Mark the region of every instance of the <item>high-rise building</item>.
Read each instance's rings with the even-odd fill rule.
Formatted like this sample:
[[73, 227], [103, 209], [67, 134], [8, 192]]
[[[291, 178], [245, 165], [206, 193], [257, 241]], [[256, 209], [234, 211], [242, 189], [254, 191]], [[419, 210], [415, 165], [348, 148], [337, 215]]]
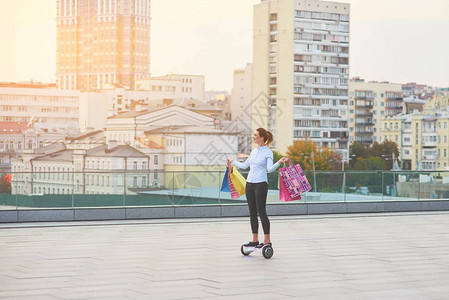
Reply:
[[382, 142], [382, 119], [400, 114], [404, 112], [404, 103], [402, 95], [402, 85], [386, 82], [379, 82], [375, 81], [365, 82], [365, 80], [358, 78], [354, 78], [350, 80], [349, 89], [348, 118], [348, 122], [350, 143], [356, 141], [360, 143], [369, 144], [376, 142]]
[[284, 153], [287, 146], [292, 144], [295, 139], [308, 137], [319, 146], [327, 146], [346, 153], [348, 139], [347, 116], [349, 53], [349, 20], [350, 4], [315, 0], [271, 0], [263, 1], [254, 8], [253, 64], [252, 103], [252, 128], [265, 127], [275, 134], [275, 148]]
[[135, 81], [149, 76], [150, 60], [150, 0], [57, 0], [57, 84], [59, 89], [67, 89], [88, 90], [99, 89], [108, 84], [117, 84], [127, 88], [134, 89]]
[[[231, 119], [251, 123], [251, 110], [252, 90], [251, 92], [252, 84], [252, 64], [248, 63], [245, 68], [234, 70], [233, 82], [233, 86], [231, 94], [230, 104], [229, 104], [231, 112]], [[250, 132], [252, 128], [249, 128]], [[251, 127], [250, 125], [247, 127]]]

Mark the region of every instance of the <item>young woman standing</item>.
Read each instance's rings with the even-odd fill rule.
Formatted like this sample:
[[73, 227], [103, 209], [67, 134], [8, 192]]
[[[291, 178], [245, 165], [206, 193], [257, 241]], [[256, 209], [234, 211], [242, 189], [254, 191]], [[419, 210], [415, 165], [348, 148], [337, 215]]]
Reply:
[[[273, 165], [273, 153], [268, 147], [273, 141], [273, 136], [271, 132], [263, 128], [258, 128], [253, 135], [253, 142], [259, 146], [252, 150], [250, 155], [247, 160], [243, 163], [230, 159], [227, 160], [227, 167], [234, 166], [240, 169], [245, 169], [250, 168], [246, 181], [246, 196], [250, 214], [250, 220], [252, 232], [252, 240], [243, 246], [249, 246], [261, 248], [265, 245], [271, 245], [270, 232], [270, 222], [266, 212], [266, 204], [268, 188], [267, 173], [271, 173], [279, 167], [281, 163], [285, 163], [289, 158], [283, 157]], [[262, 226], [264, 233], [264, 238], [263, 243], [259, 243], [258, 234], [258, 213], [261, 220]]]

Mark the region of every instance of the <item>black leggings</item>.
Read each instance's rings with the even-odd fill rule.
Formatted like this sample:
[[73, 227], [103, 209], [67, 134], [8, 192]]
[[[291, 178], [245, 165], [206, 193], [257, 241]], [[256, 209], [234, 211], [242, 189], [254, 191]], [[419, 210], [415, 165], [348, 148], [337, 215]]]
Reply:
[[262, 224], [264, 234], [270, 234], [270, 222], [267, 215], [266, 210], [266, 204], [268, 188], [268, 182], [254, 183], [247, 182], [246, 187], [246, 196], [250, 214], [250, 222], [253, 235], [258, 233], [258, 227], [259, 227], [257, 214], [259, 214]]

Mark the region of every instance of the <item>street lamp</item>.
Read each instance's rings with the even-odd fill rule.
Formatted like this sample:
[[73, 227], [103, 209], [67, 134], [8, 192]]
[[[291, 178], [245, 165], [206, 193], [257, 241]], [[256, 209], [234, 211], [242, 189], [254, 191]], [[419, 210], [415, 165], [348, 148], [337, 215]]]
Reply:
[[[343, 157], [342, 159], [342, 164], [343, 178], [342, 191], [343, 195], [345, 193], [346, 177], [346, 173], [344, 169], [344, 165], [345, 161]], [[356, 157], [356, 155], [354, 154], [351, 155], [351, 157], [349, 157], [349, 152], [348, 155], [348, 163], [349, 165], [349, 161]]]

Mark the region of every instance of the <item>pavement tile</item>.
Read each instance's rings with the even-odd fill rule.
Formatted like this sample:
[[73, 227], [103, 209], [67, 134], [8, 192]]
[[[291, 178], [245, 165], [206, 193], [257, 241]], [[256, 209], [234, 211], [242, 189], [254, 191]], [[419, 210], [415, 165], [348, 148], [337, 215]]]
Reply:
[[264, 259], [259, 252], [242, 257], [239, 247], [251, 237], [248, 218], [169, 220], [142, 220], [138, 223], [124, 221], [104, 222], [53, 223], [40, 227], [35, 223], [31, 225], [0, 226], [1, 253], [0, 258], [0, 299], [129, 299], [259, 299], [343, 299], [347, 300], [360, 299], [447, 299], [449, 276], [449, 213], [413, 213], [304, 216], [271, 217], [272, 237], [275, 254], [271, 260]]

